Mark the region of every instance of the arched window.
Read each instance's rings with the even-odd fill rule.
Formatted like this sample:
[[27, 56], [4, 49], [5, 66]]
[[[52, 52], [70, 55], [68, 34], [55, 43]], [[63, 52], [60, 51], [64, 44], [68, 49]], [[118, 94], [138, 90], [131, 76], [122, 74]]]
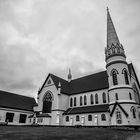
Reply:
[[74, 106], [76, 106], [76, 97], [74, 97]]
[[130, 92], [129, 91], [129, 96], [130, 100], [132, 100], [132, 96]]
[[101, 114], [101, 119], [102, 121], [106, 121], [106, 115], [105, 114]]
[[103, 101], [103, 103], [106, 103], [106, 95], [104, 91], [102, 95]]
[[115, 94], [116, 100], [118, 100], [118, 93]]
[[132, 106], [130, 110], [132, 113], [134, 120], [136, 117], [136, 111], [135, 107]]
[[92, 115], [88, 115], [88, 121], [92, 121]]
[[69, 122], [69, 116], [66, 116], [66, 122]]
[[98, 104], [98, 94], [96, 92], [95, 97], [95, 103]]
[[45, 113], [51, 113], [52, 103], [52, 97], [50, 92], [47, 92], [44, 97], [43, 100], [43, 107], [42, 112]]
[[123, 69], [122, 73], [124, 74], [125, 84], [129, 85], [127, 84], [129, 84], [128, 74], [126, 69]]
[[82, 100], [82, 96], [80, 96], [80, 105], [81, 107], [83, 103]]
[[76, 121], [80, 121], [80, 118], [78, 114], [76, 117]]
[[94, 103], [93, 95], [91, 93], [90, 98], [91, 104], [95, 104]]
[[84, 105], [88, 104], [87, 103], [87, 99], [85, 94], [84, 99]]
[[121, 113], [120, 111], [116, 111], [116, 118], [117, 124], [122, 124], [122, 120]]
[[73, 105], [73, 100], [74, 99], [70, 98], [70, 107], [74, 106]]
[[113, 69], [111, 73], [113, 82], [113, 85], [118, 85], [118, 81], [117, 76], [118, 73], [117, 70]]

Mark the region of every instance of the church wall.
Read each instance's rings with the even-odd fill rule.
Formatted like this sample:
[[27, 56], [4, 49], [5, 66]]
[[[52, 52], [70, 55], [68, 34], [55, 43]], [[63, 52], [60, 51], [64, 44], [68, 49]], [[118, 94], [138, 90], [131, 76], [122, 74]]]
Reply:
[[[8, 125], [27, 125], [31, 124], [28, 117], [33, 114], [33, 112], [20, 110], [5, 108], [0, 108], [0, 123], [4, 123], [6, 119], [6, 115], [7, 111], [9, 113], [14, 113], [13, 122], [8, 122]], [[19, 123], [20, 115], [20, 114], [24, 114], [27, 115], [26, 119], [26, 123]]]
[[[129, 102], [133, 101], [131, 102], [135, 102], [133, 91], [132, 89], [126, 88], [119, 88], [121, 86], [115, 86], [118, 87], [118, 89], [116, 90], [111, 90], [109, 93], [109, 95], [110, 103], [115, 102], [116, 102], [116, 92], [118, 95], [118, 100], [124, 100]], [[130, 92], [132, 96], [132, 100], [130, 100], [130, 98], [129, 94]], [[121, 87], [123, 87], [122, 85]], [[127, 87], [126, 85], [125, 87]]]
[[[103, 126], [108, 126], [109, 124], [109, 113], [90, 113], [88, 114], [81, 114], [69, 115], [65, 115], [63, 121], [63, 125], [70, 126], [78, 125], [87, 126], [100, 126], [98, 125]], [[106, 115], [106, 119], [105, 121], [101, 120], [101, 114], [105, 114]], [[88, 115], [92, 115], [92, 121], [88, 121]], [[80, 119], [79, 121], [76, 121], [76, 116], [79, 115]], [[66, 120], [66, 116], [69, 116], [69, 120], [67, 123]]]
[[37, 122], [36, 120], [37, 124], [42, 125], [50, 125], [51, 124], [50, 120], [51, 122], [51, 118], [49, 117], [39, 117], [38, 119], [37, 117]]
[[[105, 103], [108, 103], [107, 89], [103, 90], [99, 90], [91, 92], [87, 92], [74, 95], [71, 95], [69, 98], [69, 108], [70, 106], [70, 99], [72, 96], [73, 100], [75, 96], [76, 98], [76, 102], [77, 102], [76, 106], [72, 106], [75, 107], [87, 106], [94, 105], [103, 104], [103, 100], [102, 95], [104, 91], [106, 95], [106, 100], [107, 102]], [[90, 99], [90, 95], [93, 94], [94, 104], [91, 104]], [[98, 104], [95, 103], [95, 96], [96, 92], [98, 95]], [[87, 99], [87, 103], [88, 104], [84, 105], [84, 95], [86, 95]], [[83, 105], [80, 106], [80, 96], [82, 96], [83, 101]]]
[[113, 57], [108, 58], [106, 62], [107, 64], [111, 62], [113, 62], [117, 60], [126, 61], [126, 59], [122, 56], [113, 56], [115, 57], [111, 56]]
[[60, 108], [61, 110], [65, 110], [69, 108], [69, 96], [61, 93], [60, 98], [61, 96], [60, 101]]

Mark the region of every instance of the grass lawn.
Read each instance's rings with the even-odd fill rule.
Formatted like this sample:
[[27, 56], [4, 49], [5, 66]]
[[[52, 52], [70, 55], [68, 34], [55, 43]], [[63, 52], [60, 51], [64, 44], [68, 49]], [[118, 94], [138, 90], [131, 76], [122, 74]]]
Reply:
[[0, 140], [126, 140], [132, 136], [136, 134], [139, 134], [140, 132], [131, 131], [115, 129], [107, 128], [77, 128], [59, 127], [30, 127], [12, 126], [0, 126]]

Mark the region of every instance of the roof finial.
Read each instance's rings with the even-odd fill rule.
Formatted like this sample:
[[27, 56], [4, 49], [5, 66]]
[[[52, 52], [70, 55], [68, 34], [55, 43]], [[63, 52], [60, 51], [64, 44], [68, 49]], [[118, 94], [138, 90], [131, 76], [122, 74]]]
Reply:
[[70, 82], [72, 78], [71, 69], [69, 68], [68, 81], [69, 82]]

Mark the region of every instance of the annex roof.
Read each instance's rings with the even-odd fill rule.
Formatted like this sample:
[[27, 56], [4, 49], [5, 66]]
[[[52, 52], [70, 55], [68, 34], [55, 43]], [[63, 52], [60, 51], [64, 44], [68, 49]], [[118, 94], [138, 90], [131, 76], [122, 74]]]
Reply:
[[12, 93], [0, 90], [0, 107], [8, 108], [12, 109], [16, 109], [29, 111], [33, 111], [33, 107], [36, 103], [35, 99], [34, 98], [25, 96]]
[[63, 115], [78, 114], [94, 113], [105, 112], [109, 112], [109, 105], [107, 104], [102, 104], [104, 105], [100, 105], [88, 106], [80, 107], [72, 108], [68, 108], [63, 114]]

